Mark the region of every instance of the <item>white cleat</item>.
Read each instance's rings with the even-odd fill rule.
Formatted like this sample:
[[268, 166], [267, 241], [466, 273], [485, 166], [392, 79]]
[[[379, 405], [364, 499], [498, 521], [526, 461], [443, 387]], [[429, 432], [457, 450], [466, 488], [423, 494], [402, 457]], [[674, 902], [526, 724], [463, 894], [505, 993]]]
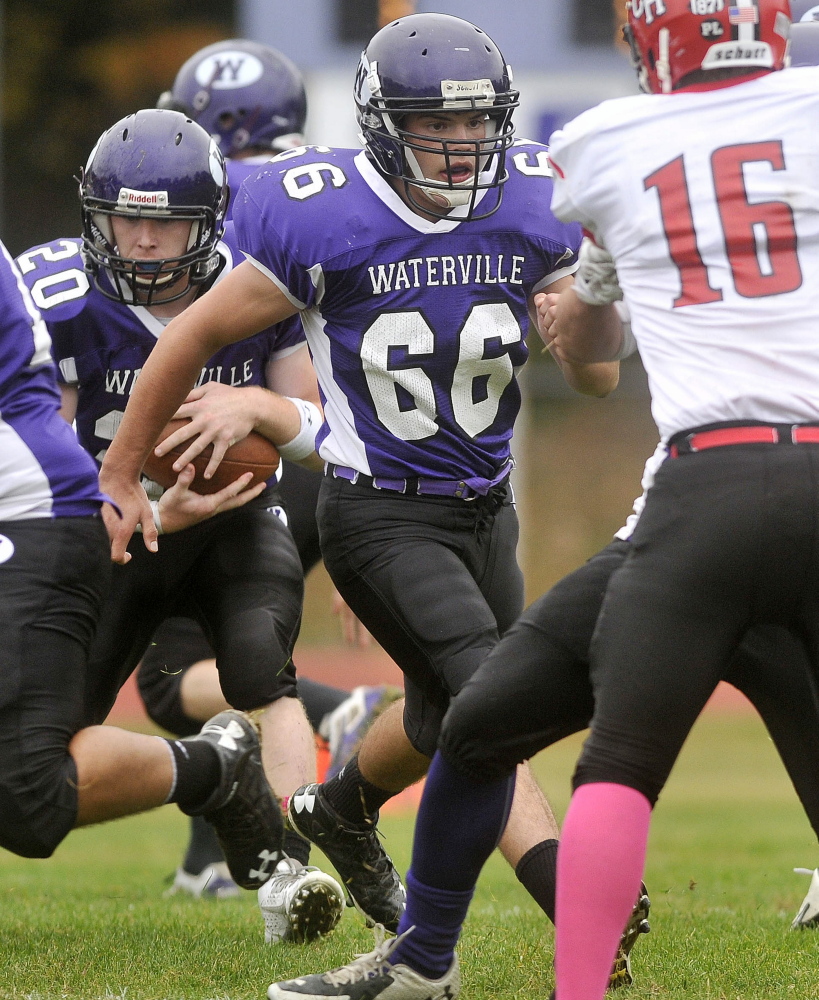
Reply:
[[265, 942], [275, 944], [285, 941], [304, 943], [330, 933], [338, 923], [345, 907], [345, 894], [339, 883], [331, 876], [314, 867], [306, 866], [291, 858], [286, 858], [278, 863], [273, 874], [258, 890], [258, 899], [265, 926]]
[[794, 873], [812, 876], [808, 892], [791, 925], [792, 930], [819, 926], [819, 869], [812, 870], [803, 868], [795, 868]]
[[197, 875], [193, 875], [187, 872], [182, 868], [178, 868], [175, 874], [172, 885], [165, 891], [164, 896], [169, 897], [179, 893], [186, 893], [195, 898], [217, 899], [236, 898], [240, 893], [240, 889], [231, 877], [226, 862], [218, 862], [207, 866]]
[[270, 984], [267, 994], [269, 1000], [362, 1000], [455, 1000], [459, 996], [461, 982], [457, 956], [453, 956], [450, 968], [440, 979], [431, 980], [402, 963], [393, 964], [389, 961], [391, 954], [400, 942], [413, 928], [396, 938], [386, 940], [383, 926], [375, 925], [375, 951], [357, 956], [348, 964], [322, 974], [315, 974]]

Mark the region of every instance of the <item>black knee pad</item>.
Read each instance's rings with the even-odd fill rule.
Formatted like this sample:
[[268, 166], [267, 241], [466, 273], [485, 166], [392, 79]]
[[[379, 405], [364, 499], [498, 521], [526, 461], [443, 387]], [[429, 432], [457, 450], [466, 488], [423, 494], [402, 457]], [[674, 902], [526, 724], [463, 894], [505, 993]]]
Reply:
[[30, 858], [49, 858], [75, 824], [77, 811], [77, 772], [72, 758], [66, 753], [61, 757], [52, 754], [55, 762], [38, 768], [27, 766], [25, 773], [21, 770], [11, 775], [5, 775], [0, 786], [0, 847], [20, 856]]
[[268, 609], [257, 608], [245, 611], [232, 617], [230, 621], [229, 635], [225, 634], [223, 655], [217, 657], [221, 687], [225, 698], [232, 707], [244, 711], [249, 711], [265, 706], [282, 697], [297, 697], [296, 673], [291, 655], [278, 635], [273, 615]]
[[439, 748], [449, 763], [460, 772], [478, 782], [489, 782], [512, 775], [518, 762], [514, 752], [510, 755], [500, 734], [495, 731], [491, 714], [491, 707], [477, 698], [471, 697], [471, 689], [469, 684], [451, 703], [443, 722], [439, 742]]

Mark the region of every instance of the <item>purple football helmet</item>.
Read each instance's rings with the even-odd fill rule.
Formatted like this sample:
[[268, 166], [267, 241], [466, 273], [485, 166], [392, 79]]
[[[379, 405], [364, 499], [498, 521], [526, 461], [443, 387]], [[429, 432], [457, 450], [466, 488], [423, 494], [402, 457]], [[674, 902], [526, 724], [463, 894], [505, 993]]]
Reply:
[[178, 72], [171, 90], [160, 95], [157, 107], [181, 111], [198, 123], [216, 139], [224, 156], [230, 157], [244, 150], [257, 148], [280, 151], [304, 144], [303, 134], [307, 108], [305, 90], [300, 72], [290, 60], [272, 48], [252, 41], [234, 39], [215, 43], [200, 50], [184, 63]]
[[[507, 179], [506, 152], [513, 140], [512, 110], [518, 105], [518, 92], [512, 89], [512, 73], [496, 44], [480, 28], [456, 16], [437, 13], [420, 13], [398, 19], [380, 30], [372, 39], [361, 56], [355, 83], [355, 96], [362, 139], [368, 153], [383, 176], [402, 179], [407, 196], [417, 209], [444, 217], [456, 206], [467, 206], [465, 218], [478, 219], [489, 217], [500, 206], [503, 186]], [[468, 142], [441, 141], [443, 156], [473, 156], [477, 165], [471, 177], [463, 182], [435, 180], [424, 178], [414, 151], [429, 150], [429, 139], [407, 131], [403, 125], [406, 115], [432, 111], [484, 111], [487, 119], [486, 139]], [[412, 189], [417, 188], [442, 208], [440, 213], [418, 204]], [[487, 196], [488, 206], [478, 205], [480, 192], [495, 188], [494, 196]]]
[[[82, 171], [79, 190], [82, 208], [84, 260], [96, 287], [106, 296], [128, 304], [155, 305], [181, 298], [192, 285], [206, 281], [218, 265], [217, 243], [222, 234], [228, 191], [224, 159], [215, 141], [198, 125], [177, 111], [146, 109], [123, 118], [101, 136]], [[118, 255], [110, 217], [114, 215], [191, 221], [187, 252], [179, 257], [142, 261]], [[189, 276], [181, 291], [175, 288], [180, 277]]]

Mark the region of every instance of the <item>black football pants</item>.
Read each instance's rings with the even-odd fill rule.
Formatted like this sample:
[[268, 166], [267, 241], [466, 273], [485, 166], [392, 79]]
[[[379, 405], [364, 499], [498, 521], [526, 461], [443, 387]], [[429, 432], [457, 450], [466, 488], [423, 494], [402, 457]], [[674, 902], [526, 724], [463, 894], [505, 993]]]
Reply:
[[[528, 608], [453, 701], [444, 723], [440, 747], [450, 763], [477, 781], [492, 780], [511, 774], [517, 764], [566, 736], [585, 729], [591, 721], [594, 705], [589, 662], [592, 636], [611, 576], [624, 564], [631, 547], [628, 541], [616, 540], [563, 580]], [[762, 716], [813, 826], [819, 837], [819, 716], [815, 688], [804, 646], [791, 632], [777, 625], [757, 626], [749, 632], [731, 658], [724, 677], [747, 696]]]
[[70, 740], [83, 725], [87, 658], [110, 573], [109, 541], [101, 517], [68, 517], [0, 522], [6, 554], [13, 544], [12, 555], [0, 563], [0, 789], [0, 847], [27, 857], [49, 857], [75, 823], [77, 808], [77, 771], [68, 751]]
[[[716, 448], [666, 461], [659, 470], [635, 532], [629, 556], [611, 580], [592, 643], [591, 676], [596, 704], [591, 733], [575, 773], [575, 783], [610, 782], [631, 786], [655, 803], [686, 737], [749, 628], [763, 626], [786, 627], [802, 640], [814, 678], [819, 660], [819, 446], [812, 444], [754, 444]], [[779, 657], [763, 665], [769, 688], [788, 683]]]
[[523, 608], [523, 582], [516, 560], [518, 524], [509, 486], [496, 486], [488, 496], [472, 500], [403, 494], [325, 476], [320, 495], [318, 517], [324, 561], [335, 584], [349, 606], [404, 672], [406, 697], [404, 723], [408, 739], [420, 753], [433, 757], [443, 717], [452, 696], [458, 693]]
[[144, 654], [158, 625], [180, 607], [196, 617], [216, 655], [221, 687], [228, 703], [241, 710], [253, 710], [283, 697], [296, 695], [296, 680], [291, 655], [300, 625], [303, 590], [301, 563], [291, 534], [274, 511], [281, 501], [276, 490], [268, 490], [244, 507], [220, 514], [184, 530], [161, 537], [156, 555], [147, 551], [139, 534], [128, 545], [133, 559], [126, 565], [113, 567], [111, 590], [104, 606], [89, 663], [88, 723], [100, 723], [106, 718], [120, 688]]

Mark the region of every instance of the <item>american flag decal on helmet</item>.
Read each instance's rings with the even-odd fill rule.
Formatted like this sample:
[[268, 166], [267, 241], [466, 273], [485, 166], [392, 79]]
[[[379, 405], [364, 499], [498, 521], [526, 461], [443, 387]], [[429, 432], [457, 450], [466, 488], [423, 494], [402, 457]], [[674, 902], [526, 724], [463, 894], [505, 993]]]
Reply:
[[750, 6], [733, 6], [729, 7], [729, 21], [732, 25], [747, 24], [759, 24], [759, 13], [758, 8], [754, 5]]

